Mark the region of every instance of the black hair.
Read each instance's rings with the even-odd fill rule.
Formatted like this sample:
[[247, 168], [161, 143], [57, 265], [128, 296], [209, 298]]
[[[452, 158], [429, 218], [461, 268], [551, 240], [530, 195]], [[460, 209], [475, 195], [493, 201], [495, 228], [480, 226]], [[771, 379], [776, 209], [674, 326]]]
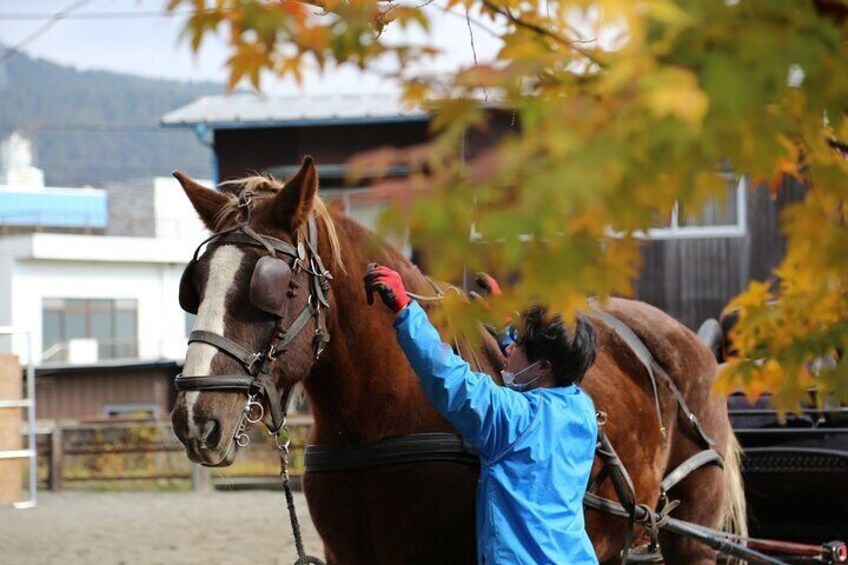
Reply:
[[596, 353], [595, 331], [591, 323], [579, 314], [574, 328], [569, 328], [559, 315], [550, 315], [546, 307], [541, 305], [534, 305], [527, 309], [521, 316], [516, 344], [522, 347], [529, 361], [533, 362], [544, 360], [551, 364], [552, 374], [558, 386], [567, 386], [573, 383], [580, 384], [586, 372], [595, 361]]

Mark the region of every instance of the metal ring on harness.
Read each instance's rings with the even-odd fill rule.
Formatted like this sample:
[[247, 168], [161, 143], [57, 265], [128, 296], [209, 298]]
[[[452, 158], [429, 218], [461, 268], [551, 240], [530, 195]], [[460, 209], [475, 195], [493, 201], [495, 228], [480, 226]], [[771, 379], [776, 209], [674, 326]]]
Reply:
[[[259, 402], [257, 402], [254, 398], [250, 398], [247, 403], [245, 407], [245, 411], [246, 417], [247, 422], [251, 424], [255, 424], [259, 422], [263, 419], [264, 415], [264, 409], [263, 405]], [[253, 415], [254, 409], [258, 409], [258, 414]]]

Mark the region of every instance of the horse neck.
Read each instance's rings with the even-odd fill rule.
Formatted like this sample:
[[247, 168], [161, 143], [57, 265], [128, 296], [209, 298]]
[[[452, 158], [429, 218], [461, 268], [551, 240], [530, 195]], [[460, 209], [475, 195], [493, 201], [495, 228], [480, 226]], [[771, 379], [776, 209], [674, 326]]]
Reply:
[[[394, 249], [349, 218], [336, 216], [335, 222], [346, 270], [333, 269], [332, 299], [327, 321], [331, 339], [326, 351], [304, 384], [315, 418], [315, 441], [327, 444], [368, 444], [383, 438], [425, 431], [446, 431], [450, 429], [425, 399], [417, 379], [397, 343], [393, 326], [394, 316], [375, 295], [375, 304], [369, 308], [366, 301], [362, 280], [369, 262], [376, 261], [401, 273], [408, 289], [432, 294], [432, 289], [419, 270]], [[331, 257], [326, 237], [322, 237], [319, 253], [324, 257]]]

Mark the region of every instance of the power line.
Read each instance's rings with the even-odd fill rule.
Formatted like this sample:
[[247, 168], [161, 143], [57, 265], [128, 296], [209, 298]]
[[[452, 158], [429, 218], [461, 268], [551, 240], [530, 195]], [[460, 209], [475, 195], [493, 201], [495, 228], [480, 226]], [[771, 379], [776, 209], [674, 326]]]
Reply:
[[64, 173], [77, 173], [91, 171], [103, 172], [126, 171], [137, 173], [153, 172], [162, 176], [168, 176], [174, 167], [166, 165], [148, 165], [142, 164], [130, 165], [122, 163], [104, 164], [73, 163], [58, 161], [50, 161], [43, 159], [42, 168], [48, 176], [55, 175], [57, 171]]
[[93, 0], [76, 0], [64, 9], [57, 12], [51, 16], [49, 20], [42, 25], [34, 32], [12, 47], [5, 50], [0, 56], [0, 63], [3, 63], [18, 53], [24, 47], [45, 33], [58, 22], [76, 10], [91, 2]]
[[155, 124], [116, 124], [94, 123], [55, 123], [51, 124], [41, 123], [5, 123], [0, 125], [0, 130], [5, 129], [20, 129], [28, 131], [87, 131], [110, 132], [154, 132], [158, 133], [175, 131]]
[[[194, 13], [189, 11], [174, 11], [170, 12], [164, 11], [117, 11], [113, 12], [88, 12], [64, 15], [62, 19], [75, 20], [123, 19], [169, 18], [172, 17], [190, 15]], [[54, 18], [54, 14], [46, 13], [0, 13], [0, 20], [41, 20]]]

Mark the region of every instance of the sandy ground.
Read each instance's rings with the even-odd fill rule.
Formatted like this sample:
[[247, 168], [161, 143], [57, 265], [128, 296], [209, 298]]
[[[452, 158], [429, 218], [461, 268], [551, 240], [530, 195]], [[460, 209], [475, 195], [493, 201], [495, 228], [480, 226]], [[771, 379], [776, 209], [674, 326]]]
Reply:
[[[0, 506], [0, 561], [3, 565], [58, 564], [66, 565], [159, 564], [293, 564], [296, 554], [285, 507], [285, 498], [281, 491], [239, 491], [235, 492], [185, 493], [39, 493], [37, 508], [17, 510]], [[312, 525], [302, 493], [294, 493], [307, 552], [323, 558], [322, 544]]]

